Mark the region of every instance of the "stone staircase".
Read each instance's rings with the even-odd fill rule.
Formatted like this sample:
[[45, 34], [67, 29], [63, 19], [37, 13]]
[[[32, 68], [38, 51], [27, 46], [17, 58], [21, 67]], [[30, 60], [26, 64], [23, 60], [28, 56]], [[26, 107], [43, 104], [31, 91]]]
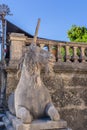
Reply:
[[3, 126], [6, 126], [4, 127], [3, 128], [7, 127], [5, 128], [7, 129], [0, 129], [1, 130], [73, 130], [68, 128], [67, 127], [67, 122], [62, 120], [58, 121], [51, 121], [50, 119], [46, 118], [33, 121], [31, 124], [23, 124], [20, 119], [18, 119], [14, 116], [8, 111], [7, 111], [5, 115], [4, 115], [2, 119], [3, 119]]
[[6, 129], [5, 125], [3, 121], [3, 116], [4, 118], [5, 114], [0, 114], [0, 130], [6, 130]]

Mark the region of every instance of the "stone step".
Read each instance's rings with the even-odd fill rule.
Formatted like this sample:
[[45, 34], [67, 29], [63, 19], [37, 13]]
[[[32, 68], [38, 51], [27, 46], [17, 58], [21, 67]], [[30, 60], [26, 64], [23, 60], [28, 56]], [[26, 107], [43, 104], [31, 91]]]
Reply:
[[0, 130], [5, 128], [5, 125], [3, 121], [0, 121]]
[[13, 115], [8, 111], [6, 111], [6, 115], [8, 119], [12, 122], [12, 120], [16, 118], [14, 115]]
[[7, 117], [5, 116], [4, 115], [3, 120], [4, 124], [6, 128], [6, 130], [14, 130], [14, 128], [13, 128], [11, 123]]
[[2, 118], [6, 115], [4, 114], [0, 114], [0, 121], [2, 121]]
[[11, 122], [14, 129], [15, 130], [55, 130], [53, 129], [58, 130], [72, 130], [68, 128], [67, 127], [67, 122], [62, 120], [58, 121], [52, 121], [48, 118], [41, 119], [33, 121], [32, 122], [31, 124], [23, 124], [20, 119], [18, 119], [14, 116], [8, 111], [7, 110], [6, 115], [7, 117], [10, 122], [10, 124]]
[[34, 121], [30, 124], [23, 124], [20, 120], [16, 119], [14, 120], [13, 121], [13, 125], [15, 129], [16, 127], [16, 130], [51, 130], [56, 129], [61, 130], [59, 129], [64, 130], [68, 130], [66, 129], [67, 127], [67, 123], [64, 121], [50, 121], [46, 119], [44, 120], [38, 120]]

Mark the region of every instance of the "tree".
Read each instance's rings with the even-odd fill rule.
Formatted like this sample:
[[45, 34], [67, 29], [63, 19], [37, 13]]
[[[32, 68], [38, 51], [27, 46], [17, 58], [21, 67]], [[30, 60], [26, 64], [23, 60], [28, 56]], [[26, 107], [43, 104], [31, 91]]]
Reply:
[[77, 42], [87, 42], [87, 28], [85, 26], [79, 27], [81, 26], [72, 25], [71, 29], [69, 31], [68, 29], [67, 35], [68, 33], [68, 37], [70, 40], [70, 41], [74, 42], [72, 41]]

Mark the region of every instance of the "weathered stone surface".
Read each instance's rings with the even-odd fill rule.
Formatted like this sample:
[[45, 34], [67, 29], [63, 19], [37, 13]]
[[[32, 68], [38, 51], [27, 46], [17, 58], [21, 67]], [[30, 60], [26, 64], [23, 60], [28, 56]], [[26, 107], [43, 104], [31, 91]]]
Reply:
[[[23, 46], [25, 42], [26, 38], [24, 35], [25, 34], [11, 33], [10, 38], [11, 43], [10, 52], [11, 54], [10, 59], [13, 60], [15, 59], [16, 61], [18, 59], [19, 60], [22, 55]], [[16, 56], [16, 54], [17, 54], [17, 55]]]
[[[75, 130], [86, 130], [87, 128], [86, 121], [87, 123], [87, 116], [86, 118], [87, 112], [87, 80], [87, 75], [84, 71], [76, 69], [72, 64], [72, 69], [69, 68], [69, 70], [67, 69], [67, 70], [63, 68], [62, 69], [58, 68], [60, 70], [56, 71], [55, 76], [51, 76], [51, 78], [47, 77], [46, 80], [44, 75], [43, 80], [45, 84], [49, 90], [53, 101], [56, 107], [60, 108], [60, 111], [59, 111], [61, 118], [66, 120], [68, 123], [69, 127]], [[55, 67], [60, 67], [61, 66], [57, 66]], [[67, 67], [68, 69], [68, 66], [66, 66]], [[73, 69], [73, 73], [72, 71]]]
[[59, 89], [64, 88], [64, 82], [61, 76], [62, 75], [58, 75], [54, 73], [54, 75], [48, 76], [50, 75], [46, 76], [48, 75], [44, 75], [44, 73], [42, 73], [42, 78], [44, 83], [47, 87], [49, 89], [50, 93], [54, 93], [55, 91]]
[[[68, 90], [59, 90], [61, 89], [57, 90], [55, 93], [54, 92], [52, 96], [53, 102], [56, 104], [54, 105], [58, 105], [60, 107], [65, 107], [69, 105], [76, 105], [80, 106], [81, 105], [81, 101], [79, 97], [79, 96], [74, 94], [75, 90], [74, 91]], [[73, 92], [73, 93], [72, 94], [72, 92]]]
[[[18, 83], [17, 75], [17, 71], [8, 70], [10, 71], [8, 71], [7, 80], [7, 86], [6, 93], [7, 99], [9, 95], [13, 92], [15, 91], [13, 90], [15, 90]], [[13, 68], [13, 70], [14, 70], [14, 69]]]
[[74, 129], [72, 130], [87, 130], [87, 109], [81, 110], [75, 109], [71, 109], [67, 110], [69, 109], [65, 109], [60, 111], [61, 117], [61, 118], [66, 119], [69, 127], [72, 128]]
[[80, 106], [83, 102], [81, 98], [80, 99], [80, 94], [82, 89], [80, 88], [76, 88], [70, 87], [72, 88], [69, 87], [65, 88], [65, 85], [62, 78], [63, 77], [59, 78], [59, 76], [55, 75], [53, 78], [53, 76], [49, 78], [47, 76], [46, 79], [44, 75], [43, 80], [45, 84], [49, 90], [53, 101], [56, 106], [60, 107], [64, 107], [68, 105], [76, 105]]
[[87, 88], [86, 90], [85, 88], [81, 90], [80, 95], [81, 98], [84, 102], [87, 107]]

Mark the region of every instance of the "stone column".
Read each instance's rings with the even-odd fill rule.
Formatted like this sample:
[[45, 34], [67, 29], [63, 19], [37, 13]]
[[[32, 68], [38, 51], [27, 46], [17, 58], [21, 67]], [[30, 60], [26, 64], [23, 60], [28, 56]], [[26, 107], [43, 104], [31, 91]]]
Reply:
[[10, 38], [10, 44], [11, 42], [10, 47], [10, 63], [14, 61], [14, 62], [19, 60], [22, 55], [23, 49], [24, 44], [25, 46], [26, 36], [23, 34], [15, 33], [11, 33]]

